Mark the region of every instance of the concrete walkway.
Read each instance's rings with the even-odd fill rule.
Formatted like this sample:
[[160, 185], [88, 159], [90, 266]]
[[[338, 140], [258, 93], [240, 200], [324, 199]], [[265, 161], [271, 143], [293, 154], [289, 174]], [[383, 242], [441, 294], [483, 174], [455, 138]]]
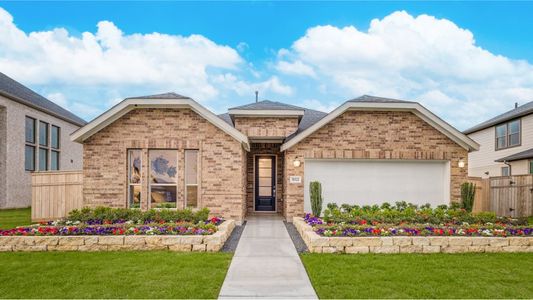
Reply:
[[221, 290], [219, 297], [223, 299], [232, 298], [285, 298], [318, 299], [302, 263], [292, 242], [281, 217], [274, 215], [262, 215], [248, 218], [247, 223], [236, 250]]

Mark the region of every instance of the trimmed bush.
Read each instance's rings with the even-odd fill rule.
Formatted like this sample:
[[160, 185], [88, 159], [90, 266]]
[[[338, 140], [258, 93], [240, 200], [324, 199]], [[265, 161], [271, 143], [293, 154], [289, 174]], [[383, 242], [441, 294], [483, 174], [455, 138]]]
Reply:
[[321, 183], [317, 181], [314, 181], [310, 182], [310, 192], [311, 206], [313, 215], [318, 216], [322, 215], [321, 214], [323, 201], [322, 194], [322, 190]]
[[141, 223], [145, 224], [150, 223], [173, 223], [181, 221], [194, 223], [205, 222], [208, 220], [209, 214], [209, 210], [206, 208], [194, 212], [189, 209], [178, 210], [164, 209], [142, 211], [134, 209], [104, 207], [88, 208], [87, 207], [80, 210], [74, 210], [70, 212], [65, 221], [86, 223], [91, 224], [117, 223], [129, 221], [136, 223]]

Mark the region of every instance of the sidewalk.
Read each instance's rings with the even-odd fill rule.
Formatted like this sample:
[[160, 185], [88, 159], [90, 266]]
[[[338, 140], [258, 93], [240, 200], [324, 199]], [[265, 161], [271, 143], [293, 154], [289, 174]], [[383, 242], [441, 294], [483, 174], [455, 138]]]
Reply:
[[317, 297], [302, 263], [290, 238], [281, 217], [273, 215], [266, 215], [262, 216], [253, 216], [249, 218], [239, 243], [222, 287], [219, 298], [249, 298], [253, 297], [264, 298], [293, 298], [316, 299]]

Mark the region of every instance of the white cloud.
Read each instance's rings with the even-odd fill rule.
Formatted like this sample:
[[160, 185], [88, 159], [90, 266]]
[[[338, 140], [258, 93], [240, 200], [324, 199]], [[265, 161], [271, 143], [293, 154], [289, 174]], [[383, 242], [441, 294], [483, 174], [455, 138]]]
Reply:
[[393, 13], [380, 20], [376, 19], [371, 21], [368, 31], [362, 31], [352, 26], [340, 28], [333, 26], [318, 26], [308, 29], [305, 35], [294, 42], [290, 49], [283, 49], [278, 52], [278, 66], [282, 65], [286, 66], [300, 64], [314, 71], [320, 84], [327, 84], [326, 91], [337, 90], [339, 94], [357, 96], [363, 94], [371, 94], [388, 97], [395, 97], [418, 100], [447, 119], [460, 128], [464, 128], [494, 115], [510, 109], [515, 101], [525, 102], [533, 100], [533, 66], [525, 61], [513, 60], [503, 56], [494, 54], [476, 45], [473, 33], [460, 27], [448, 20], [426, 15], [412, 16], [403, 11]]
[[259, 91], [261, 95], [271, 92], [282, 95], [293, 95], [293, 88], [287, 85], [283, 84], [277, 76], [273, 76], [263, 81], [252, 83], [242, 80], [230, 73], [227, 73], [216, 76], [213, 81], [217, 83], [219, 86], [232, 91], [240, 96], [253, 95], [254, 91]]
[[284, 60], [280, 61], [276, 64], [276, 68], [279, 72], [287, 74], [297, 75], [301, 75], [306, 76], [315, 77], [316, 75], [312, 67], [306, 65], [300, 61], [291, 62], [283, 61]]
[[46, 94], [46, 98], [50, 100], [60, 106], [65, 107], [66, 107], [68, 103], [66, 98], [65, 95], [59, 92], [55, 92], [47, 95]]

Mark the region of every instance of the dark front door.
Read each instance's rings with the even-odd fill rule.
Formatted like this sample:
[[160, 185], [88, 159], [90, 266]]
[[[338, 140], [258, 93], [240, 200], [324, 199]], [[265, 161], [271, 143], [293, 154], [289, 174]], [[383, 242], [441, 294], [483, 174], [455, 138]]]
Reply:
[[275, 193], [276, 195], [275, 186], [275, 156], [255, 156], [255, 211], [275, 211]]

